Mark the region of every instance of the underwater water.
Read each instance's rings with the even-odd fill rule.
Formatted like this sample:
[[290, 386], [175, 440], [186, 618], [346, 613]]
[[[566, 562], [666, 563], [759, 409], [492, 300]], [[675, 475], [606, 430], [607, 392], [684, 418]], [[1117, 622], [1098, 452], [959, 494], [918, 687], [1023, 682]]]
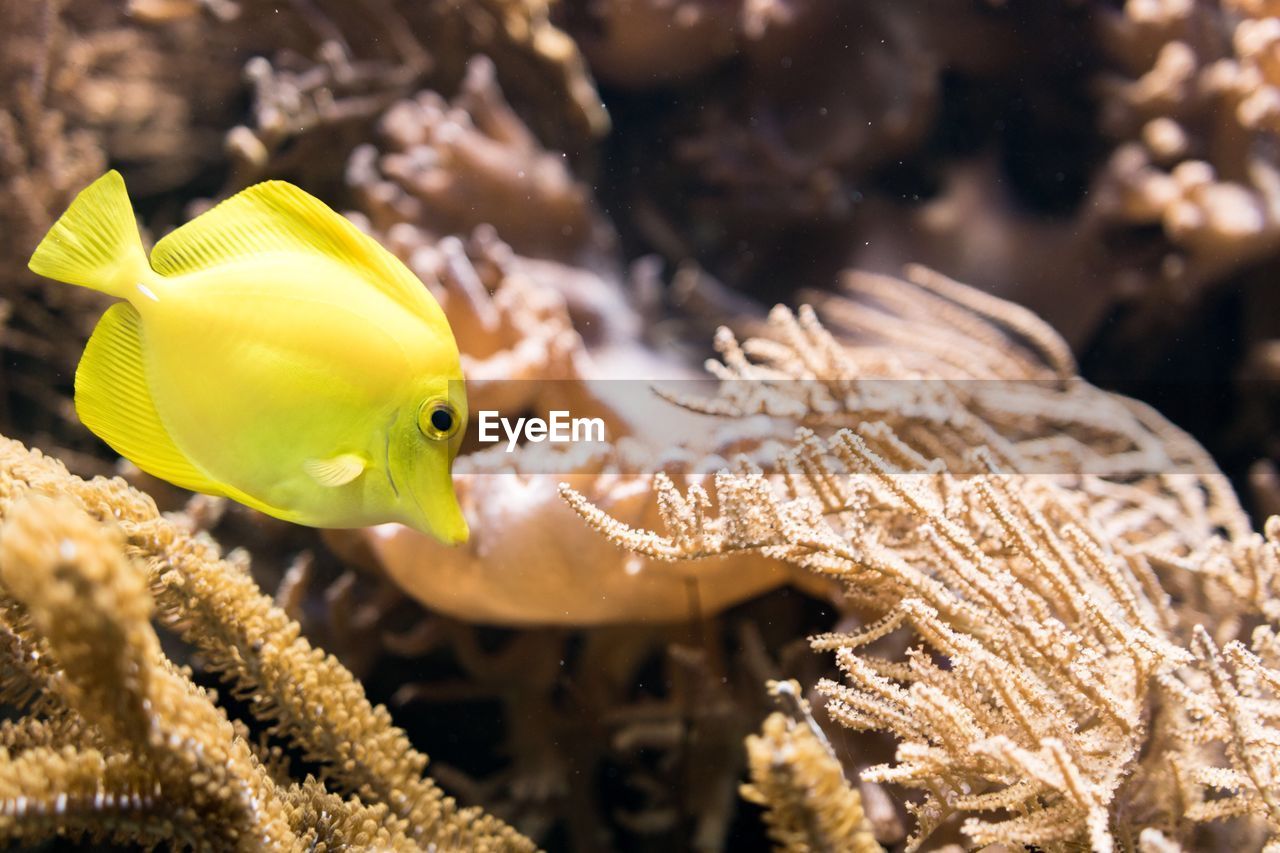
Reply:
[[14, 849], [738, 851], [1269, 849], [1279, 843], [1280, 395], [1280, 146], [1280, 5], [1266, 0], [1031, 3], [984, 0], [0, 0], [0, 788], [0, 841]]

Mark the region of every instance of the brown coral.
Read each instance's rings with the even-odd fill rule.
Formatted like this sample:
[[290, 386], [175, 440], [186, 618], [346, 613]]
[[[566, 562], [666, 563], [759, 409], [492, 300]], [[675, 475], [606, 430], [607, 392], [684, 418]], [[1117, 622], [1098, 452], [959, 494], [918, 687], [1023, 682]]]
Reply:
[[[383, 151], [368, 145], [356, 149], [347, 170], [359, 204], [377, 231], [386, 232], [396, 223], [413, 223], [436, 237], [468, 234], [479, 224], [489, 225], [520, 255], [574, 261], [607, 254], [612, 238], [584, 184], [573, 178], [563, 154], [547, 151], [509, 106], [498, 85], [493, 61], [484, 56], [469, 61], [458, 95], [448, 102], [435, 91], [423, 91], [412, 99], [397, 102], [379, 122]], [[523, 199], [522, 205], [511, 205], [512, 198]]]
[[[299, 637], [298, 627], [259, 593], [244, 571], [222, 561], [210, 541], [195, 539], [158, 515], [151, 501], [118, 481], [83, 481], [68, 475], [61, 465], [5, 440], [0, 496], [5, 522], [0, 538], [0, 579], [4, 586], [4, 625], [11, 669], [6, 700], [27, 702], [61, 726], [70, 713], [86, 727], [74, 744], [49, 743], [48, 729], [30, 725], [33, 742], [17, 734], [9, 740], [8, 784], [20, 787], [0, 811], [8, 817], [11, 838], [66, 829], [119, 832], [134, 818], [143, 818], [135, 838], [163, 837], [226, 848], [250, 848], [261, 841], [279, 849], [302, 849], [313, 843], [382, 844], [399, 850], [439, 843], [477, 849], [529, 849], [531, 845], [499, 822], [474, 810], [461, 809], [422, 774], [426, 761], [344, 668]], [[222, 709], [163, 656], [148, 619], [154, 605], [160, 621], [194, 644], [261, 721], [324, 767], [328, 783], [353, 795], [345, 800], [313, 782], [279, 783]], [[26, 768], [40, 766], [66, 774], [67, 788], [52, 783]], [[73, 799], [80, 823], [49, 820]], [[126, 755], [147, 774], [122, 772], [116, 754]], [[60, 494], [56, 507], [40, 495]], [[94, 791], [92, 810], [82, 797]]]
[[[21, 614], [60, 666], [67, 708], [100, 732], [107, 745], [137, 751], [136, 761], [154, 774], [140, 789], [151, 789], [154, 806], [167, 797], [169, 808], [154, 815], [170, 836], [183, 842], [245, 848], [253, 838], [283, 848], [299, 845], [267, 774], [221, 712], [178, 673], [170, 670], [161, 656], [159, 642], [149, 624], [151, 602], [144, 573], [123, 557], [121, 539], [97, 524], [71, 501], [53, 502], [36, 495], [11, 505], [0, 539], [0, 562], [3, 584], [26, 611]], [[38, 796], [45, 804], [68, 796], [55, 785]], [[21, 820], [14, 823], [19, 833], [26, 829]]]
[[253, 89], [253, 124], [239, 125], [227, 132], [226, 147], [237, 163], [231, 186], [239, 189], [269, 175], [305, 176], [307, 166], [315, 163], [320, 152], [337, 148], [347, 151], [366, 136], [368, 125], [427, 72], [428, 58], [420, 51], [398, 60], [353, 60], [345, 46], [335, 40], [321, 43], [316, 61], [310, 62], [290, 53], [283, 53], [274, 60], [256, 56], [245, 64], [244, 77]]
[[1280, 81], [1274, 59], [1277, 41], [1275, 19], [1258, 3], [1130, 2], [1120, 11], [1105, 11], [1100, 18], [1102, 43], [1114, 58], [1119, 72], [1104, 81], [1102, 128], [1119, 143], [1096, 181], [1097, 214], [1112, 227], [1158, 225], [1169, 243], [1156, 275], [1145, 275], [1146, 322], [1169, 322], [1169, 312], [1196, 302], [1203, 291], [1280, 249], [1280, 223], [1274, 211], [1280, 196], [1280, 180], [1271, 151]]
[[100, 309], [102, 299], [93, 293], [49, 286], [37, 281], [24, 267], [30, 252], [74, 194], [101, 171], [106, 157], [97, 136], [51, 105], [50, 78], [54, 71], [52, 54], [61, 30], [53, 4], [7, 4], [0, 11], [0, 85], [6, 96], [0, 103], [0, 185], [9, 201], [0, 212], [0, 328], [0, 411], [31, 435], [40, 436], [50, 447], [80, 451], [86, 444], [68, 442], [65, 427], [71, 420], [67, 379], [78, 355], [57, 344], [69, 326], [85, 337], [92, 328], [90, 314]]

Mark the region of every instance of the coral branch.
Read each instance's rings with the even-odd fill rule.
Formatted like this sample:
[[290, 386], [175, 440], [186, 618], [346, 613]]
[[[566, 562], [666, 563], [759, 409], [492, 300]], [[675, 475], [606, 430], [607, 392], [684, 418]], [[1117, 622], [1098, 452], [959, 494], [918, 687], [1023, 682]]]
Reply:
[[243, 741], [235, 737], [230, 722], [202, 693], [167, 668], [148, 620], [152, 605], [144, 574], [122, 556], [120, 536], [96, 523], [70, 500], [52, 501], [35, 494], [9, 508], [0, 535], [0, 579], [30, 612], [33, 624], [63, 668], [69, 686], [65, 698], [71, 708], [115, 743], [137, 745], [160, 790], [185, 806], [172, 814], [181, 837], [231, 847], [253, 838], [284, 849], [298, 844], [281, 803], [272, 796], [274, 787]]
[[[302, 640], [297, 626], [257, 590], [247, 573], [219, 558], [215, 545], [160, 517], [150, 499], [118, 480], [86, 482], [69, 475], [59, 463], [0, 438], [0, 583], [17, 601], [15, 639], [47, 645], [54, 667], [32, 673], [117, 750], [134, 754], [165, 804], [176, 838], [234, 848], [257, 838], [277, 849], [301, 849], [309, 838], [379, 838], [399, 850], [435, 844], [478, 850], [532, 850], [532, 845], [500, 822], [474, 809], [461, 809], [421, 773], [427, 761], [392, 724], [385, 709], [371, 707], [358, 682], [335, 660]], [[223, 712], [164, 658], [149, 623], [153, 594], [158, 618], [194, 644], [258, 714], [325, 768], [326, 776], [361, 799], [341, 801], [314, 782], [282, 791]], [[44, 494], [59, 494], [55, 505]]]
[[[813, 851], [849, 851], [853, 853], [875, 853], [882, 849], [875, 839], [863, 809], [859, 792], [845, 779], [841, 766], [800, 700], [797, 710], [805, 719], [797, 720], [776, 712], [765, 720], [759, 735], [749, 736], [746, 741], [752, 782], [741, 787], [742, 797], [766, 808], [766, 822], [777, 850], [798, 853]], [[781, 686], [795, 694], [798, 690], [798, 683]]]
[[126, 755], [106, 757], [93, 748], [44, 747], [27, 750], [16, 756], [0, 755], [0, 838], [31, 843], [63, 836], [83, 836], [96, 841], [157, 845], [176, 837], [171, 808], [147, 772]]
[[[1237, 501], [1197, 445], [1150, 410], [1091, 388], [1072, 375], [1070, 358], [1047, 329], [1023, 315], [926, 275], [924, 282], [947, 318], [965, 328], [978, 354], [998, 345], [992, 317], [1027, 341], [1025, 368], [1046, 383], [903, 382], [892, 405], [852, 369], [867, 350], [838, 342], [810, 312], [774, 311], [770, 338], [739, 341], [725, 333], [717, 340], [723, 389], [710, 406], [727, 416], [789, 411], [803, 424], [771, 475], [751, 464], [718, 473], [711, 492], [654, 479], [661, 531], [623, 525], [568, 487], [562, 495], [590, 525], [626, 549], [670, 560], [755, 550], [842, 581], [846, 595], [865, 609], [861, 628], [813, 637], [814, 648], [833, 651], [844, 680], [820, 680], [830, 718], [857, 731], [888, 732], [897, 740], [896, 760], [864, 770], [862, 780], [915, 790], [913, 850], [949, 822], [975, 844], [1128, 850], [1147, 829], [1159, 832], [1161, 843], [1194, 842], [1197, 825], [1233, 817], [1276, 832], [1276, 767], [1280, 736], [1275, 701], [1280, 644], [1268, 630], [1255, 635], [1253, 652], [1233, 641], [1250, 614], [1273, 615], [1280, 558], [1280, 521], [1269, 521], [1266, 538], [1249, 533]], [[767, 795], [758, 783], [750, 795], [770, 806], [780, 842], [791, 845], [810, 831], [784, 787]], [[867, 323], [869, 309], [837, 302], [829, 313], [848, 323]], [[902, 295], [892, 280], [869, 278], [863, 285], [892, 302]], [[784, 719], [766, 724], [770, 744], [791, 736]], [[751, 741], [754, 771], [764, 774], [765, 741]], [[885, 659], [871, 648], [899, 649], [900, 657]], [[1217, 643], [1198, 623], [1213, 624]]]

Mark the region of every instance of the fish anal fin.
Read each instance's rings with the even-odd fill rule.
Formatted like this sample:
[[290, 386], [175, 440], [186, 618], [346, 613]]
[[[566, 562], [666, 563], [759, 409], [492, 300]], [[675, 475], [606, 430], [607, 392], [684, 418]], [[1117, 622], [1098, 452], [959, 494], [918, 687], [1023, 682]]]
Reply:
[[420, 280], [384, 247], [325, 204], [294, 185], [281, 181], [267, 181], [247, 188], [167, 235], [155, 246], [150, 259], [155, 270], [165, 275], [178, 275], [272, 252], [318, 252], [350, 268], [353, 272], [415, 314], [443, 314]]
[[186, 489], [213, 495], [226, 495], [227, 491], [195, 466], [177, 446], [165, 428], [155, 407], [148, 384], [143, 356], [141, 320], [136, 310], [128, 303], [117, 303], [107, 311], [97, 325], [86, 347], [75, 376], [75, 407], [82, 422], [117, 452], [146, 472]]
[[338, 487], [350, 483], [362, 474], [367, 467], [367, 461], [356, 454], [347, 453], [326, 459], [308, 459], [303, 464], [304, 471], [317, 483], [326, 487]]

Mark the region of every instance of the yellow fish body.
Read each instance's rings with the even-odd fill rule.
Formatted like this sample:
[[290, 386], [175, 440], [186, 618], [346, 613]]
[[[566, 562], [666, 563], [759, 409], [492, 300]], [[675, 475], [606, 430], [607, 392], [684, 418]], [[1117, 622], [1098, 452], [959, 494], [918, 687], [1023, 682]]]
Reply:
[[273, 181], [250, 187], [168, 235], [156, 245], [148, 262], [121, 176], [112, 170], [82, 192], [37, 248], [29, 264], [33, 272], [125, 299], [105, 312], [87, 346], [76, 373], [75, 403], [82, 421], [111, 447], [149, 473], [188, 489], [231, 498], [278, 518], [316, 527], [352, 527], [399, 521], [451, 544], [466, 541], [468, 531], [453, 490], [450, 470], [465, 428], [467, 409], [457, 346], [439, 303], [398, 259], [323, 203], [288, 183]]

